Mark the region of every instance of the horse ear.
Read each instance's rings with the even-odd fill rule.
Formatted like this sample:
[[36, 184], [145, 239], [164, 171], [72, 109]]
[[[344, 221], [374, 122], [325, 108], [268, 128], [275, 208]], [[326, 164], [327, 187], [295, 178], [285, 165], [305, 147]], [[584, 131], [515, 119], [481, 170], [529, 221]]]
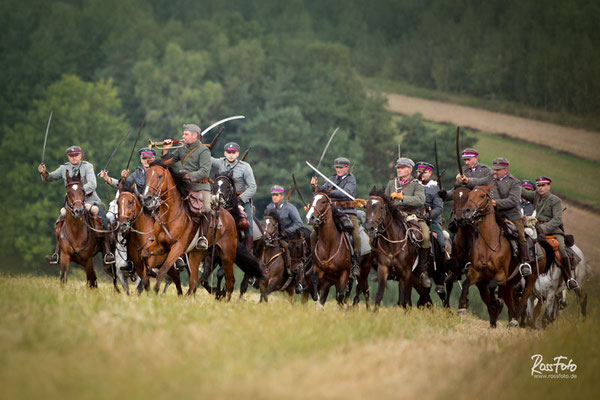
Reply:
[[75, 181], [76, 180], [80, 181], [81, 179], [81, 175], [80, 171], [77, 171], [77, 174], [73, 177]]
[[166, 166], [170, 166], [172, 164], [173, 160], [174, 159], [170, 158], [166, 160], [165, 159], [164, 164]]
[[140, 193], [139, 191], [136, 183], [133, 183], [133, 187], [135, 195], [138, 197], [140, 197]]

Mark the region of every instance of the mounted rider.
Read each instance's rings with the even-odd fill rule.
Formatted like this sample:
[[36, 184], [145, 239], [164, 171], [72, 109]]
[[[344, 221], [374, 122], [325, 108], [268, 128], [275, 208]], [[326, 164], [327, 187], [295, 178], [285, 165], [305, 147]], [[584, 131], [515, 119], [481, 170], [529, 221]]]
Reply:
[[[86, 195], [85, 206], [90, 213], [101, 217], [102, 223], [93, 218], [95, 230], [106, 230], [108, 227], [106, 214], [104, 208], [100, 199], [96, 192], [97, 184], [96, 177], [92, 163], [82, 160], [82, 149], [78, 146], [71, 146], [66, 149], [66, 153], [69, 161], [50, 173], [48, 173], [44, 164], [38, 165], [38, 170], [44, 183], [56, 181], [62, 179], [66, 185], [67, 180], [66, 176], [68, 171], [69, 176], [73, 177], [79, 173], [81, 177], [81, 181]], [[97, 236], [102, 239], [104, 260], [104, 264], [110, 264], [115, 262], [115, 258], [110, 247], [110, 234], [107, 232], [96, 232]], [[57, 264], [59, 261], [59, 245], [58, 242], [52, 255], [45, 258], [51, 264]], [[61, 215], [57, 218], [55, 229], [58, 236], [64, 223], [63, 210], [61, 210]]]
[[284, 261], [286, 270], [290, 276], [292, 276], [291, 265], [291, 256], [288, 250], [288, 245], [290, 240], [301, 239], [301, 229], [303, 225], [301, 218], [297, 209], [294, 205], [284, 200], [284, 188], [279, 185], [274, 185], [271, 189], [271, 194], [272, 202], [265, 208], [265, 216], [273, 212], [277, 212], [282, 233], [283, 238], [280, 241], [285, 253]]
[[[318, 186], [318, 178], [314, 175], [311, 179], [311, 186], [313, 191], [328, 192], [334, 208], [342, 215], [348, 217], [352, 225], [352, 243], [349, 244], [354, 248], [350, 250], [351, 257], [351, 274], [357, 278], [360, 274], [360, 259], [361, 241], [355, 201], [350, 198], [340, 190], [334, 187], [331, 183], [327, 182], [321, 187]], [[336, 173], [328, 178], [339, 187], [355, 198], [356, 188], [356, 180], [354, 175], [348, 172], [350, 161], [344, 157], [339, 157], [334, 160], [334, 166]], [[317, 239], [316, 231], [313, 230], [310, 236], [311, 252], [314, 252]]]
[[420, 277], [422, 286], [426, 288], [431, 288], [431, 281], [428, 275], [427, 268], [429, 257], [430, 245], [430, 233], [427, 224], [423, 218], [422, 212], [425, 206], [426, 197], [424, 187], [418, 179], [412, 177], [412, 171], [415, 165], [414, 161], [408, 158], [400, 157], [396, 162], [397, 177], [389, 181], [384, 192], [392, 199], [392, 203], [407, 215], [407, 221], [417, 220], [422, 232], [423, 239], [418, 250], [418, 264], [414, 272]]
[[[524, 216], [535, 216], [535, 208], [532, 202], [522, 197], [521, 196], [520, 203], [520, 207], [521, 211]], [[529, 180], [523, 180], [521, 183], [521, 188], [532, 193], [536, 190], [535, 184]]]
[[521, 263], [519, 269], [523, 277], [532, 274], [529, 257], [529, 252], [524, 230], [524, 224], [519, 206], [519, 202], [521, 195], [521, 181], [509, 173], [509, 161], [505, 158], [497, 158], [493, 160], [493, 175], [488, 177], [480, 178], [469, 178], [463, 175], [459, 179], [461, 183], [472, 189], [476, 186], [492, 186], [491, 194], [491, 204], [494, 208], [497, 215], [514, 223], [518, 232], [519, 250]]
[[[486, 178], [492, 175], [492, 169], [487, 165], [479, 163], [478, 159], [479, 153], [475, 148], [465, 148], [461, 154], [461, 158], [466, 168], [463, 171], [464, 176], [468, 178]], [[445, 201], [451, 201], [455, 190], [453, 189], [447, 191], [443, 190], [439, 190], [439, 196]], [[464, 187], [465, 185], [461, 183], [458, 175], [454, 187]]]
[[209, 180], [209, 176], [211, 168], [211, 157], [209, 148], [201, 143], [201, 131], [198, 125], [194, 124], [183, 124], [183, 136], [184, 146], [182, 147], [169, 150], [172, 146], [172, 140], [165, 140], [163, 143], [163, 150], [161, 156], [162, 160], [167, 160], [180, 161], [182, 165], [182, 171], [186, 174], [186, 178], [191, 182], [189, 198], [201, 198], [204, 206], [204, 216], [206, 216], [206, 223], [201, 223], [201, 233], [195, 248], [205, 251], [208, 247], [208, 241], [205, 234], [208, 230], [208, 223], [211, 212], [212, 195]]
[[541, 176], [536, 179], [536, 184], [537, 188], [535, 192], [524, 190], [521, 191], [521, 196], [533, 203], [537, 220], [536, 229], [539, 235], [548, 236], [554, 236], [558, 242], [559, 246], [559, 251], [562, 258], [562, 262], [561, 266], [566, 285], [569, 290], [579, 288], [578, 283], [571, 274], [571, 264], [565, 248], [565, 234], [563, 226], [562, 215], [563, 209], [561, 199], [550, 192], [551, 188], [551, 179], [545, 176]]
[[218, 158], [211, 158], [212, 162], [212, 166], [216, 169], [216, 176], [231, 174], [238, 197], [238, 199], [248, 219], [249, 225], [248, 229], [242, 232], [247, 249], [253, 249], [253, 204], [252, 200], [257, 190], [257, 187], [252, 168], [249, 163], [239, 159], [240, 145], [234, 142], [230, 142], [224, 145], [224, 157]]
[[433, 165], [429, 163], [421, 161], [416, 163], [417, 169], [417, 176], [421, 183], [424, 189], [426, 198], [424, 212], [423, 214], [426, 222], [432, 232], [436, 233], [437, 239], [441, 250], [445, 251], [445, 244], [441, 221], [443, 209], [443, 200], [438, 196], [439, 188], [438, 182], [431, 179], [433, 169]]

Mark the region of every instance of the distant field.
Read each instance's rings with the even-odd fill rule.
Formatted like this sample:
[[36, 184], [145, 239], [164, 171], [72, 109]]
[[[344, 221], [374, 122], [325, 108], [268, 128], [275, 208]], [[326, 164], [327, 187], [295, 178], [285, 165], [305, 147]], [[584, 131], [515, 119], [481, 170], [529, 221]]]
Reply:
[[[290, 305], [282, 296], [272, 296], [269, 305], [258, 304], [255, 293], [245, 301], [233, 300], [230, 304], [216, 302], [203, 291], [194, 298], [176, 298], [172, 291], [165, 297], [115, 295], [105, 282], [95, 292], [85, 288], [83, 281], [74, 278], [62, 289], [55, 278], [0, 275], [0, 385], [5, 399], [222, 398], [299, 399], [314, 398], [478, 398], [592, 398], [596, 396], [600, 349], [596, 342], [600, 325], [597, 290], [591, 294], [590, 315], [584, 322], [573, 315], [574, 305], [570, 305], [563, 319], [544, 332], [508, 328], [489, 329], [487, 322], [472, 316], [461, 318], [440, 309], [404, 311], [396, 307], [385, 307], [376, 315], [362, 308], [342, 312], [331, 301], [323, 312], [316, 312], [313, 306]], [[546, 363], [563, 354], [577, 364], [576, 379], [533, 379], [531, 355], [541, 353]]]

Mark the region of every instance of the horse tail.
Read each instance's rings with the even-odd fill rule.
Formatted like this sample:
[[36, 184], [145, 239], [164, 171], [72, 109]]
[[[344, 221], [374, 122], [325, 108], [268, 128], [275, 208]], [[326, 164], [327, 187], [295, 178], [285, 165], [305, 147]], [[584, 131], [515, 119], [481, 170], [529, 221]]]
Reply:
[[262, 279], [266, 278], [263, 273], [259, 265], [259, 261], [253, 254], [244, 244], [238, 243], [235, 260], [235, 264], [245, 273], [255, 277], [258, 279]]
[[546, 254], [546, 268], [549, 268], [555, 260], [555, 257], [553, 248], [550, 243], [548, 243], [545, 239], [539, 238], [538, 237], [538, 242], [542, 247], [544, 250]]

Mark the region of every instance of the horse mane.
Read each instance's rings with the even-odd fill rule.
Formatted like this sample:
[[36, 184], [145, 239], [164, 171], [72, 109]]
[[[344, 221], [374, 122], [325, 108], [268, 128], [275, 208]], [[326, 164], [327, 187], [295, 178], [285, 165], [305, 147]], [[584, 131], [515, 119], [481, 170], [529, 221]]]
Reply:
[[401, 212], [392, 202], [391, 198], [386, 194], [384, 189], [378, 189], [375, 187], [369, 192], [369, 196], [377, 196], [382, 198], [393, 218], [394, 219], [399, 221], [403, 220]]
[[187, 197], [191, 189], [191, 182], [185, 178], [185, 172], [181, 172], [177, 170], [169, 164], [168, 166], [163, 159], [157, 159], [151, 163], [150, 167], [157, 165], [162, 167], [168, 169], [172, 176], [174, 180], [177, 189], [179, 193], [183, 198]]

